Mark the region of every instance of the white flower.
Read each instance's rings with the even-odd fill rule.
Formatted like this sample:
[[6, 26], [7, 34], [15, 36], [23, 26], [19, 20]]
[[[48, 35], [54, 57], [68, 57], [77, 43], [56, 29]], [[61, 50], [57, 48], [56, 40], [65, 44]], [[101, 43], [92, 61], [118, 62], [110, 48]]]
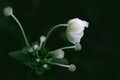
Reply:
[[66, 32], [67, 37], [70, 42], [74, 44], [79, 43], [80, 43], [80, 41], [84, 34], [84, 30], [86, 26], [87, 28], [89, 24], [87, 21], [80, 20], [79, 18], [75, 18], [68, 21], [68, 26]]

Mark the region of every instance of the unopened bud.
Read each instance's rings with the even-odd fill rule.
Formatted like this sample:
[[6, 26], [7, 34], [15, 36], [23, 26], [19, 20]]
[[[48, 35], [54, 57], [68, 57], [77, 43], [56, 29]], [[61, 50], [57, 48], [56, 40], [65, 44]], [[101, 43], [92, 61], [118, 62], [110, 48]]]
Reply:
[[40, 59], [38, 58], [35, 60], [38, 62], [40, 62]]
[[60, 49], [58, 49], [50, 52], [52, 57], [53, 58], [64, 58], [64, 51]]
[[82, 48], [81, 44], [77, 43], [76, 45], [75, 43], [75, 48], [73, 48], [77, 51], [81, 50]]
[[34, 50], [39, 50], [40, 49], [39, 45], [35, 44], [33, 47]]
[[27, 49], [28, 51], [28, 52], [32, 53], [34, 51], [32, 47], [31, 47]]
[[76, 70], [76, 66], [74, 64], [70, 64], [69, 68], [68, 66], [69, 71], [74, 72]]
[[47, 69], [49, 67], [47, 66], [49, 65], [45, 64], [44, 63], [43, 68]]
[[46, 38], [45, 36], [41, 36], [40, 38], [41, 42], [43, 42], [47, 39]]
[[10, 7], [6, 7], [5, 9], [4, 7], [3, 13], [6, 17], [11, 16], [13, 13], [13, 9]]

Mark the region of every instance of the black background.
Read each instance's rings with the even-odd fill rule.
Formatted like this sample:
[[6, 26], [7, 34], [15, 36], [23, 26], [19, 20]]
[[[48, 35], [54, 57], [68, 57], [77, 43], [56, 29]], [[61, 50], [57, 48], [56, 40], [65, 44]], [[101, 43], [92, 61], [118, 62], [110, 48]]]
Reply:
[[[120, 2], [116, 0], [0, 0], [0, 80], [24, 80], [27, 75], [29, 71], [29, 68], [24, 66], [20, 64], [16, 61], [8, 56], [9, 52], [22, 49], [25, 45], [24, 40], [18, 27], [15, 21], [10, 17], [4, 17], [2, 11], [4, 7], [10, 6], [13, 8], [15, 16], [17, 17], [23, 26], [30, 43], [34, 42], [35, 41], [39, 41], [39, 37], [42, 35], [46, 35], [52, 26], [63, 23], [67, 23], [68, 20], [76, 17], [89, 22], [89, 28], [85, 30], [85, 34], [81, 41], [82, 49], [82, 50], [77, 52], [73, 50], [66, 50], [66, 54], [65, 57], [72, 63], [76, 64], [77, 68], [76, 72], [70, 73], [66, 68], [56, 67], [53, 69], [47, 72], [41, 76], [41, 80], [95, 80], [120, 80], [120, 23]], [[63, 46], [71, 45], [67, 40], [65, 36], [65, 28], [59, 28], [52, 34], [48, 41], [47, 47], [51, 50], [56, 49]], [[34, 80], [36, 79], [31, 76], [30, 80]]]

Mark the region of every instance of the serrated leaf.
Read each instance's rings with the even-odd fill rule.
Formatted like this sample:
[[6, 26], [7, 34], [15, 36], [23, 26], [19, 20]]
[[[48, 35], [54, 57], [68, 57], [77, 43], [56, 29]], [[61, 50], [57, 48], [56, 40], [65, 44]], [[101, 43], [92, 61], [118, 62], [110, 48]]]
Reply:
[[60, 59], [56, 58], [53, 58], [51, 61], [51, 62], [63, 64], [68, 64], [70, 62], [68, 60], [64, 58]]

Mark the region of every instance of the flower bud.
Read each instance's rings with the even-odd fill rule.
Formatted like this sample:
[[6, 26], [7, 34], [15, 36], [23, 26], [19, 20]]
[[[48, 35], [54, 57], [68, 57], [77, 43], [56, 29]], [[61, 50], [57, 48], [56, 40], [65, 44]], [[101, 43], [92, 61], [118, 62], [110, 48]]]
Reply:
[[83, 32], [85, 27], [89, 27], [88, 26], [89, 23], [85, 21], [78, 19], [80, 18], [74, 18], [76, 19], [72, 19], [68, 21], [68, 26], [66, 32], [67, 37], [70, 42], [74, 44], [79, 43], [80, 43], [80, 41], [84, 34], [84, 32]]
[[58, 50], [51, 51], [50, 53], [53, 59], [54, 58], [64, 58], [64, 51], [60, 49], [56, 49]]
[[81, 50], [82, 48], [81, 44], [77, 43], [76, 45], [75, 43], [75, 48], [73, 48], [77, 51]]
[[34, 50], [39, 50], [40, 49], [39, 45], [35, 44], [33, 47]]
[[32, 53], [34, 51], [32, 47], [31, 47], [27, 49], [28, 51], [28, 52]]
[[36, 62], [40, 62], [40, 59], [38, 58], [37, 57]]
[[41, 36], [40, 39], [41, 41], [45, 41], [46, 39], [46, 37], [45, 36]]
[[11, 16], [13, 13], [13, 9], [10, 7], [6, 7], [5, 9], [4, 7], [3, 13], [6, 17]]
[[74, 64], [70, 64], [69, 68], [68, 66], [69, 71], [74, 72], [76, 70], [76, 66]]
[[47, 66], [49, 65], [45, 64], [44, 63], [43, 68], [47, 69], [49, 67]]
[[40, 39], [40, 50], [41, 48], [43, 43], [46, 39], [46, 37], [45, 36], [41, 36]]

